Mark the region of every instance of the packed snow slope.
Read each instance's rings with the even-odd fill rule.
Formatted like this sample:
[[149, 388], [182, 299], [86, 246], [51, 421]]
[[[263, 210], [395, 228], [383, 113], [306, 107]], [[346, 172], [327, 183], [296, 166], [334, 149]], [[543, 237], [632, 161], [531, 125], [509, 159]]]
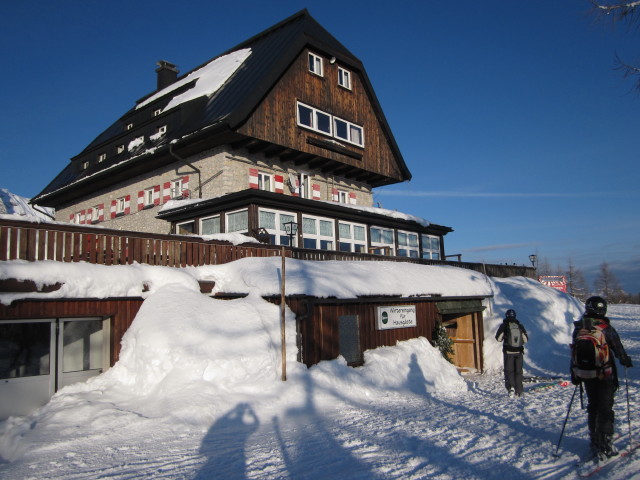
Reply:
[[[557, 382], [567, 378], [568, 348], [572, 321], [580, 317], [581, 305], [566, 295], [526, 278], [498, 279], [451, 267], [432, 267], [378, 263], [286, 262], [286, 291], [323, 296], [382, 294], [413, 295], [418, 282], [426, 294], [491, 295], [485, 302], [485, 362], [488, 372], [462, 377], [423, 337], [365, 353], [365, 366], [350, 369], [341, 358], [308, 368], [296, 363], [294, 313], [286, 311], [287, 382], [281, 381], [280, 310], [261, 296], [280, 291], [279, 259], [247, 259], [230, 264], [177, 270], [137, 265], [119, 268], [75, 265], [77, 279], [62, 267], [39, 261], [39, 270], [23, 261], [0, 264], [0, 275], [50, 282], [62, 274], [78, 296], [110, 295], [105, 282], [119, 291], [137, 291], [147, 299], [123, 339], [120, 359], [112, 369], [85, 383], [65, 387], [44, 407], [27, 417], [12, 418], [0, 423], [0, 478], [25, 479], [161, 478], [166, 479], [218, 478], [223, 479], [435, 479], [576, 478], [575, 464], [587, 450], [586, 413], [575, 398], [557, 458], [554, 454], [574, 388]], [[523, 399], [508, 399], [502, 382], [500, 345], [492, 338], [507, 308], [514, 308], [531, 335], [524, 363], [527, 375], [562, 378], [548, 383], [527, 383]], [[616, 398], [616, 429], [625, 435], [617, 441], [621, 449], [628, 443], [628, 417], [635, 437], [639, 438], [637, 399], [639, 376], [633, 367]], [[611, 318], [636, 365], [640, 355], [640, 306], [616, 306], [610, 309]], [[640, 460], [634, 453], [598, 477], [617, 479], [640, 478]], [[248, 294], [243, 298], [224, 301], [199, 294], [196, 279], [213, 279], [222, 291]], [[91, 269], [96, 281], [82, 283], [82, 269]], [[626, 385], [631, 401], [627, 411]]]

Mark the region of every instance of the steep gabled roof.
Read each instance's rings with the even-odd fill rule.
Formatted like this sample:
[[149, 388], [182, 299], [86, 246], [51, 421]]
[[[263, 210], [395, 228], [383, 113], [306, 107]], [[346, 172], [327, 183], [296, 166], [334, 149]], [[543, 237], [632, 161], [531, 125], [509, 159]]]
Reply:
[[[34, 199], [44, 204], [55, 203], [55, 197], [70, 198], [67, 192], [71, 186], [78, 195], [83, 189], [78, 187], [95, 183], [126, 168], [129, 174], [140, 173], [152, 166], [147, 163], [151, 155], [157, 163], [163, 156], [165, 164], [172, 161], [168, 153], [170, 142], [178, 140], [195, 142], [202, 138], [233, 131], [242, 126], [304, 48], [311, 47], [336, 58], [359, 74], [404, 178], [410, 179], [411, 175], [404, 161], [380, 106], [361, 61], [328, 32], [304, 9], [178, 78], [176, 83], [143, 97], [134, 107], [95, 139]], [[150, 109], [160, 109], [171, 123], [170, 132], [153, 145], [141, 148], [128, 144], [127, 152], [100, 164], [93, 163], [87, 170], [79, 168], [80, 163], [114, 142], [125, 141], [127, 133], [124, 128], [129, 121], [144, 114], [148, 119]]]

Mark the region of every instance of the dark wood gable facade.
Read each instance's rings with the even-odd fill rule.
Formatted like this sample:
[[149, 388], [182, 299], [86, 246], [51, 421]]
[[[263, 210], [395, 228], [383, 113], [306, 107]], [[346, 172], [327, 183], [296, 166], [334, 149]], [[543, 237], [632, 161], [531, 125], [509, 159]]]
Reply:
[[[311, 168], [319, 167], [321, 171], [376, 184], [383, 178], [388, 182], [392, 181], [399, 182], [410, 179], [408, 170], [401, 168], [397, 157], [390, 147], [390, 143], [359, 72], [353, 66], [342, 64], [333, 57], [309, 46], [303, 50], [277, 84], [270, 92], [238, 132], [254, 139], [261, 140], [307, 154], [299, 159], [299, 163], [307, 163]], [[299, 118], [299, 109], [313, 109], [313, 114], [328, 115], [328, 132], [304, 125]], [[336, 131], [336, 122], [361, 128], [362, 145], [344, 139]], [[321, 75], [310, 71], [310, 58], [320, 62]]]

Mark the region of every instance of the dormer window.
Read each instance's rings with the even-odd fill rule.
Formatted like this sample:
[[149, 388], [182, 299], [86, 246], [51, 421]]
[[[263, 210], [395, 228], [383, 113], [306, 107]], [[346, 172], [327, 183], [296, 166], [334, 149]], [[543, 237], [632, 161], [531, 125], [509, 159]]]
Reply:
[[102, 153], [98, 155], [98, 162], [100, 163], [106, 160], [107, 156], [106, 153]]
[[341, 67], [338, 67], [338, 84], [343, 87], [347, 89], [351, 90], [351, 72]]
[[117, 148], [117, 154], [120, 154], [124, 152], [125, 148], [125, 146], [123, 145], [118, 145]]
[[323, 62], [322, 57], [312, 53], [309, 53], [308, 60], [309, 71], [312, 73], [321, 77], [323, 76]]
[[90, 162], [88, 161], [84, 161], [82, 164], [82, 169], [85, 170], [89, 168], [90, 164]]
[[162, 113], [162, 109], [155, 109], [153, 113], [154, 117], [157, 116], [158, 116]]
[[128, 123], [126, 126], [126, 130], [132, 130], [133, 128], [133, 123]]

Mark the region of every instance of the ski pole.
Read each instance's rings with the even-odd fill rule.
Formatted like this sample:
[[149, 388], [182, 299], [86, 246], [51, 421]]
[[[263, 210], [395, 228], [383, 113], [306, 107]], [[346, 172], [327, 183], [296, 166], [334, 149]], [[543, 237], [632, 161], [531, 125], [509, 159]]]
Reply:
[[626, 365], [624, 369], [625, 375], [626, 396], [627, 406], [627, 417], [628, 421], [629, 437], [629, 449], [633, 448], [632, 447], [632, 435], [631, 430], [630, 411], [629, 390], [627, 374], [627, 368]]
[[569, 416], [571, 410], [575, 395], [578, 389], [578, 385], [575, 386], [569, 405], [568, 409], [563, 425], [558, 442], [555, 454], [553, 455], [557, 457], [561, 442]]
[[585, 406], [584, 408], [583, 391], [583, 386], [581, 381], [579, 385], [580, 387], [580, 399], [581, 409], [584, 410]]

